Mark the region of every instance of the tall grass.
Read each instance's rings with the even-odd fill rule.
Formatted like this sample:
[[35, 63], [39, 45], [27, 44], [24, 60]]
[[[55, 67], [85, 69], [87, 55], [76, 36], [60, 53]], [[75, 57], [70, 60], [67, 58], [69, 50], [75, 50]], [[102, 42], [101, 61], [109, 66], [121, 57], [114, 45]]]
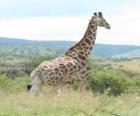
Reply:
[[140, 96], [137, 94], [130, 95], [124, 96], [120, 96], [116, 97], [112, 96], [108, 96], [105, 94], [98, 94], [96, 95], [90, 92], [82, 92], [84, 93], [80, 94], [77, 92], [69, 90], [67, 90], [64, 94], [60, 95], [55, 95], [48, 92], [40, 93], [38, 96], [34, 96], [26, 92], [21, 92], [14, 94], [8, 94], [1, 91], [0, 94], [0, 116], [140, 116]]
[[[91, 82], [92, 84], [91, 89], [80, 94], [78, 91], [70, 88], [65, 91], [66, 92], [61, 95], [57, 95], [56, 91], [51, 91], [49, 87], [43, 87], [43, 88], [39, 95], [34, 96], [26, 91], [26, 84], [27, 86], [29, 80], [29, 76], [28, 75], [20, 77], [12, 78], [4, 76], [0, 76], [0, 116], [140, 116], [140, 77], [130, 78], [128, 75], [121, 71], [115, 70], [111, 68], [108, 69], [100, 67], [93, 65], [92, 75]], [[32, 62], [28, 64], [25, 65], [33, 67], [31, 66]], [[113, 96], [112, 93], [114, 93], [120, 96]], [[37, 59], [37, 63], [40, 62]], [[29, 71], [26, 72], [30, 72], [30, 69]]]

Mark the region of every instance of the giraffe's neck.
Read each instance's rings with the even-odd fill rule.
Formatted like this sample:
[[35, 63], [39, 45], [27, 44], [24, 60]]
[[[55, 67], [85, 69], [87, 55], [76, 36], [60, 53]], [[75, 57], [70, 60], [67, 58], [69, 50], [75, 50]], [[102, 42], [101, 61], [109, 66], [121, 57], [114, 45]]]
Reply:
[[73, 57], [79, 57], [85, 60], [86, 60], [86, 59], [90, 53], [92, 49], [93, 44], [95, 43], [96, 35], [97, 28], [97, 24], [92, 18], [88, 25], [88, 27], [83, 37], [80, 42], [79, 42], [68, 50], [65, 54], [66, 55]]

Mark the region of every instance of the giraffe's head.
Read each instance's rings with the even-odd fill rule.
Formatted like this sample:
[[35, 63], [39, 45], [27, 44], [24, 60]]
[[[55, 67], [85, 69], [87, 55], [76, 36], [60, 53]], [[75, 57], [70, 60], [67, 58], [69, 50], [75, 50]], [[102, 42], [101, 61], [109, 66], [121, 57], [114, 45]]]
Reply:
[[98, 14], [96, 13], [94, 13], [94, 15], [92, 19], [95, 21], [96, 21], [97, 25], [97, 26], [101, 27], [105, 27], [106, 29], [110, 29], [111, 28], [109, 24], [104, 18], [102, 14], [102, 12], [98, 12]]

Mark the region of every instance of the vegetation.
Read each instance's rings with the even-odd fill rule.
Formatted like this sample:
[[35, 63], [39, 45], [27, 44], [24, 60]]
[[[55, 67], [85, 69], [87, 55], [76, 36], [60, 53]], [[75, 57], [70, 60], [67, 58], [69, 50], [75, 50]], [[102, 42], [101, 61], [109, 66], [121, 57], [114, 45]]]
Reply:
[[29, 81], [29, 76], [25, 75], [24, 76], [15, 78], [5, 77], [7, 76], [1, 76], [0, 79], [0, 91], [5, 93], [6, 95], [6, 93], [13, 94], [24, 91], [26, 90], [26, 86]]
[[89, 92], [87, 93], [83, 93], [82, 96], [78, 93], [74, 91], [67, 91], [64, 95], [60, 96], [55, 95], [48, 92], [40, 94], [39, 96], [33, 96], [28, 93], [24, 92], [21, 92], [17, 94], [8, 94], [8, 95], [2, 92], [0, 92], [0, 100], [1, 98], [0, 105], [0, 115], [3, 116], [139, 116], [140, 114], [140, 96], [136, 94], [129, 95], [125, 96], [116, 96], [118, 97], [110, 96], [110, 97], [105, 94], [100, 94], [96, 95]]
[[[18, 56], [22, 55], [23, 56], [19, 58], [31, 56], [44, 55], [48, 54], [48, 52], [52, 54], [53, 55], [58, 55], [62, 53], [71, 46], [76, 43], [73, 41], [35, 41], [19, 39], [9, 38], [0, 38], [0, 54], [2, 55], [8, 56], [12, 54]], [[126, 59], [140, 58], [140, 46], [126, 45], [112, 45], [100, 44], [96, 44], [93, 50], [94, 55], [101, 56], [109, 58], [113, 58]], [[55, 53], [54, 51], [55, 49]]]
[[97, 91], [98, 92], [103, 93], [107, 92], [109, 96], [110, 95], [119, 95], [127, 91], [127, 90], [132, 83], [131, 82], [132, 80], [124, 73], [120, 71], [112, 69], [100, 69], [102, 70], [92, 72], [92, 76], [90, 84], [90, 86], [93, 91]]
[[[86, 91], [81, 94], [80, 95], [78, 91], [75, 91], [71, 89], [66, 90], [64, 94], [60, 95], [58, 95], [47, 87], [43, 87], [43, 88], [41, 92], [38, 96], [34, 96], [34, 95], [28, 93], [25, 88], [29, 80], [28, 76], [13, 78], [6, 77], [1, 75], [0, 80], [0, 116], [47, 116], [45, 115], [52, 116], [139, 116], [140, 114], [140, 95], [138, 91], [135, 91], [127, 88], [129, 91], [118, 96], [114, 96], [113, 95], [108, 93], [113, 93], [108, 88], [104, 87], [104, 91], [101, 95], [98, 90], [94, 91], [94, 93], [90, 91]], [[140, 87], [140, 79], [137, 77], [135, 77], [131, 84], [133, 83], [133, 89], [136, 88]], [[115, 83], [115, 85], [111, 86], [112, 88], [116, 86], [116, 88], [118, 84]], [[101, 79], [100, 78], [100, 83], [104, 84]], [[96, 89], [99, 85], [101, 88], [100, 84], [95, 86]], [[120, 90], [119, 88], [116, 89]]]
[[[38, 47], [36, 43], [26, 46], [22, 46], [22, 43], [19, 42], [21, 45], [17, 46], [12, 43], [11, 42], [11, 46], [5, 45], [0, 46], [0, 55], [1, 53], [0, 60], [0, 116], [139, 116], [140, 114], [140, 63], [139, 59], [134, 59], [136, 60], [131, 59], [123, 58], [115, 60], [110, 58], [101, 56], [95, 57], [91, 57], [88, 61], [92, 68], [90, 82], [88, 86], [87, 90], [80, 94], [78, 90], [74, 86], [70, 86], [65, 92], [65, 93], [61, 95], [57, 95], [55, 89], [44, 86], [42, 90], [39, 95], [35, 96], [32, 95], [26, 91], [26, 86], [30, 79], [29, 75], [32, 70], [38, 65], [45, 60], [49, 60], [55, 57], [63, 52], [65, 48], [59, 49], [52, 49], [45, 47], [44, 48], [45, 44], [40, 43]], [[103, 47], [99, 45], [99, 47], [100, 49]]]

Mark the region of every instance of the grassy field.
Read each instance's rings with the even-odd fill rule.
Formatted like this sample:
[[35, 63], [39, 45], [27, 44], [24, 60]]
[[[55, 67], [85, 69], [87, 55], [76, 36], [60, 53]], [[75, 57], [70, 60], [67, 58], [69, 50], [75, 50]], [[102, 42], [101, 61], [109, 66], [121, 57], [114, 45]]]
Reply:
[[[95, 85], [93, 90], [85, 91], [80, 94], [79, 91], [70, 88], [61, 95], [57, 95], [55, 91], [48, 89], [48, 87], [44, 87], [40, 94], [36, 96], [26, 92], [26, 86], [29, 81], [29, 75], [8, 77], [4, 74], [0, 76], [0, 116], [140, 116], [140, 81], [139, 77], [132, 78], [126, 73], [116, 69], [125, 69], [125, 70], [140, 74], [140, 60], [124, 61], [114, 62], [116, 61], [95, 61], [95, 60], [90, 63], [92, 67], [92, 78]], [[123, 91], [120, 95], [116, 96], [112, 95], [108, 95], [108, 92], [114, 91], [118, 93], [122, 89], [128, 89], [127, 91]], [[102, 88], [103, 86], [103, 93], [99, 92], [99, 87]], [[4, 66], [5, 70], [7, 70], [7, 66]], [[111, 65], [112, 69], [107, 67]], [[0, 70], [3, 68], [1, 64]], [[94, 65], [95, 62], [98, 66]], [[105, 67], [102, 66], [105, 65]]]
[[90, 92], [82, 92], [84, 93], [80, 94], [77, 92], [69, 90], [70, 91], [66, 91], [63, 95], [58, 95], [51, 93], [51, 94], [48, 92], [44, 92], [38, 95], [39, 96], [34, 96], [26, 92], [22, 92], [14, 94], [9, 94], [3, 93], [1, 90], [0, 95], [0, 116], [140, 116], [140, 95], [136, 94], [117, 96], [119, 97], [109, 96], [105, 95], [107, 94], [94, 94]]
[[78, 90], [75, 90], [71, 88], [71, 87], [62, 94], [58, 95], [54, 89], [50, 89], [46, 86], [44, 86], [41, 92], [37, 95], [33, 95], [27, 92], [26, 89], [26, 84], [27, 84], [29, 80], [28, 76], [24, 76], [26, 77], [20, 77], [13, 79], [5, 77], [1, 77], [0, 80], [0, 116], [139, 116], [140, 114], [140, 94], [137, 90], [137, 92], [129, 93], [122, 94], [118, 96], [112, 96], [114, 95], [109, 96], [107, 91], [103, 94], [99, 94], [98, 92], [94, 92], [90, 90], [89, 91], [85, 91], [80, 94]]
[[122, 70], [126, 70], [131, 71], [135, 73], [139, 73], [140, 75], [140, 60], [136, 59], [138, 60], [125, 61], [121, 62], [116, 62], [112, 63], [114, 67], [124, 69]]
[[116, 61], [108, 60], [104, 60], [100, 61], [102, 60], [96, 62], [95, 60], [95, 62], [96, 64], [101, 65], [105, 65], [105, 66], [109, 65], [113, 67], [114, 68], [128, 71], [132, 71], [131, 72], [140, 74], [140, 59], [135, 59], [135, 60], [121, 61]]

